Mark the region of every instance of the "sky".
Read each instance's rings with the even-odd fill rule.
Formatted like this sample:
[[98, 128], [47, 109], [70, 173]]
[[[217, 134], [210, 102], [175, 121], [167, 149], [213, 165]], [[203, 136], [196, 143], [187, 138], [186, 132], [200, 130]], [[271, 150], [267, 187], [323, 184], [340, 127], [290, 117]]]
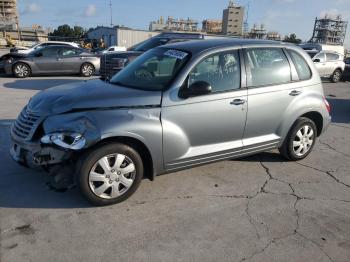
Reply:
[[[294, 33], [305, 42], [311, 38], [315, 17], [327, 14], [333, 15], [341, 14], [343, 18], [350, 21], [350, 0], [235, 0], [236, 3], [247, 6], [248, 2], [250, 7], [248, 22], [251, 28], [254, 24], [264, 24], [268, 31], [277, 31], [283, 35]], [[118, 25], [124, 25], [132, 28], [143, 29], [148, 29], [150, 21], [157, 20], [162, 15], [163, 17], [172, 16], [175, 18], [185, 18], [190, 17], [199, 21], [206, 19], [222, 19], [222, 10], [228, 6], [228, 0], [112, 0], [113, 10], [113, 24]], [[35, 24], [54, 28], [62, 24], [79, 25], [87, 28], [94, 27], [98, 25], [104, 25], [108, 26], [110, 23], [110, 17], [109, 0], [63, 0], [59, 1], [55, 0], [18, 0], [18, 7], [20, 14], [20, 20], [21, 26], [30, 26]], [[350, 48], [350, 25], [349, 23], [346, 41], [347, 48]]]

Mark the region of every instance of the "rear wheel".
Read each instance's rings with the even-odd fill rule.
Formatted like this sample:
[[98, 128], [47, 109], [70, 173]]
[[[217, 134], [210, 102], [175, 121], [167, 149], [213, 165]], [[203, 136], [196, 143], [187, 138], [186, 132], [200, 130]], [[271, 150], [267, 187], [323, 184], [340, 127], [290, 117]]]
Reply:
[[137, 151], [127, 145], [116, 143], [106, 145], [89, 152], [82, 161], [78, 171], [78, 184], [81, 191], [88, 201], [97, 206], [112, 205], [123, 201], [130, 197], [137, 189], [143, 176], [144, 171], [142, 159]]
[[85, 77], [89, 77], [93, 75], [95, 71], [95, 69], [93, 65], [89, 63], [84, 63], [81, 67], [80, 74]]
[[337, 69], [338, 70], [335, 70], [331, 78], [331, 81], [334, 83], [336, 83], [340, 81], [342, 74], [341, 70]]
[[16, 63], [13, 67], [13, 73], [15, 77], [20, 78], [24, 78], [29, 77], [31, 73], [31, 69], [30, 69], [29, 65], [28, 65], [24, 63], [18, 62], [20, 63]]
[[284, 143], [280, 149], [280, 153], [288, 160], [296, 161], [301, 160], [307, 157], [311, 152], [315, 144], [317, 136], [317, 129], [315, 123], [311, 120], [307, 118], [299, 118], [292, 127], [288, 134], [287, 138], [285, 139]]

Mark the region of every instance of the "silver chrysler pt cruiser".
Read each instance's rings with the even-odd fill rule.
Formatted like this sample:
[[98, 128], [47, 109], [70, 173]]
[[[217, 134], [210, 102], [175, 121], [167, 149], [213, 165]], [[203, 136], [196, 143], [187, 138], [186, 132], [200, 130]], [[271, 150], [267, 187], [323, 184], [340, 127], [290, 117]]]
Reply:
[[35, 95], [21, 113], [11, 129], [12, 142], [11, 155], [16, 161], [29, 166], [40, 166], [51, 169], [72, 167], [72, 172], [83, 195], [94, 205], [108, 205], [124, 201], [134, 193], [144, 177], [153, 180], [155, 176], [221, 160], [245, 156], [277, 148], [287, 160], [297, 161], [307, 157], [314, 147], [316, 140], [327, 128], [330, 122], [330, 106], [325, 98], [320, 78], [309, 56], [297, 46], [277, 42], [233, 39], [216, 40], [194, 41], [173, 44], [152, 49], [135, 60], [108, 82], [94, 80], [50, 88]]

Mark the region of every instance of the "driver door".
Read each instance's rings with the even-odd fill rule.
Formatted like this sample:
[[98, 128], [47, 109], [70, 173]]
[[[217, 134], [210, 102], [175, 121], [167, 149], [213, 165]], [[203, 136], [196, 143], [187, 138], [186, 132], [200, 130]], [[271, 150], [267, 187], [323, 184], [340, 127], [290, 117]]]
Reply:
[[313, 58], [314, 64], [321, 77], [326, 75], [327, 74], [326, 71], [327, 71], [326, 60], [325, 53], [319, 53]]
[[233, 50], [213, 54], [206, 56], [193, 68], [188, 76], [188, 86], [199, 81], [203, 81], [209, 83], [212, 88], [211, 93], [204, 95], [191, 97], [184, 99], [178, 98], [174, 100], [172, 97], [171, 92], [167, 92], [167, 98], [164, 99], [162, 107], [161, 119], [163, 128], [163, 150], [165, 169], [171, 171], [203, 163], [231, 157], [240, 153], [243, 147], [242, 140], [246, 121], [247, 109], [247, 90], [242, 88], [241, 82], [241, 64], [239, 50]]
[[57, 71], [57, 59], [58, 55], [59, 47], [55, 46], [49, 46], [47, 47], [42, 49], [37, 52], [34, 56], [33, 60], [40, 73], [53, 73]]

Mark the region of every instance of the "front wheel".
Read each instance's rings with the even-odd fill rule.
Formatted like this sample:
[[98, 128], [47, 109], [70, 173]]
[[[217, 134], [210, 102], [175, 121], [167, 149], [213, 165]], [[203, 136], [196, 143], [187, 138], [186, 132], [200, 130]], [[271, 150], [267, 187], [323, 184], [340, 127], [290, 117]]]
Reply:
[[340, 81], [342, 74], [342, 72], [338, 69], [336, 70], [335, 70], [331, 78], [331, 81], [334, 83], [336, 83]]
[[29, 77], [31, 73], [31, 69], [30, 69], [29, 65], [28, 65], [24, 63], [18, 62], [20, 63], [16, 63], [13, 67], [13, 73], [15, 77], [20, 78], [24, 78]]
[[80, 74], [84, 77], [90, 77], [94, 74], [95, 70], [94, 66], [92, 64], [88, 63], [84, 63], [81, 67]]
[[137, 189], [140, 183], [144, 173], [144, 171], [142, 159], [138, 152], [131, 147], [123, 144], [115, 143], [102, 146], [88, 153], [81, 162], [78, 172], [78, 184], [82, 193], [91, 204], [98, 206], [102, 206], [120, 203], [130, 197]]
[[297, 120], [292, 127], [287, 136], [284, 143], [280, 149], [280, 153], [288, 160], [296, 161], [301, 160], [307, 157], [311, 152], [315, 144], [317, 135], [317, 129], [315, 123], [310, 119], [301, 117]]

